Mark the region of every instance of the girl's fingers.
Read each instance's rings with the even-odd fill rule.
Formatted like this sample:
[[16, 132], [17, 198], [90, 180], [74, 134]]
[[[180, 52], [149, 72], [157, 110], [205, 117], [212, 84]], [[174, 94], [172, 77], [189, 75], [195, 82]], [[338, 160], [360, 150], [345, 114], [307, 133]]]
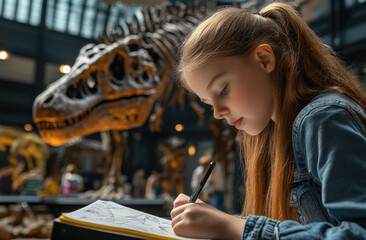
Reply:
[[173, 230], [176, 235], [181, 236], [188, 237], [195, 237], [195, 235], [193, 235], [191, 236], [192, 232], [192, 230], [186, 227], [184, 222], [182, 218], [181, 221], [177, 221], [175, 225], [173, 225]]
[[190, 198], [191, 197], [189, 197], [186, 195], [181, 193], [181, 194], [178, 195], [178, 196], [173, 203], [174, 208], [178, 207], [184, 204], [188, 203], [188, 202]]
[[218, 210], [202, 201], [194, 203], [188, 203], [189, 197], [181, 193], [174, 202], [174, 207], [170, 214], [172, 219], [171, 224], [174, 232], [179, 236], [212, 239], [212, 238], [219, 239], [239, 239], [242, 233], [246, 221]]
[[[173, 203], [174, 208], [177, 207], [181, 206], [182, 205], [187, 204], [190, 198], [190, 197], [186, 195], [181, 193], [181, 194], [178, 195], [178, 196]], [[197, 199], [195, 203], [202, 203], [204, 202], [199, 199]]]
[[177, 216], [183, 212], [184, 212], [185, 207], [186, 206], [182, 205], [181, 206], [173, 208], [171, 212], [170, 213], [171, 218], [173, 219]]
[[179, 214], [174, 217], [172, 217], [172, 219], [171, 224], [173, 228], [177, 225], [177, 223], [181, 222], [183, 219], [181, 214]]

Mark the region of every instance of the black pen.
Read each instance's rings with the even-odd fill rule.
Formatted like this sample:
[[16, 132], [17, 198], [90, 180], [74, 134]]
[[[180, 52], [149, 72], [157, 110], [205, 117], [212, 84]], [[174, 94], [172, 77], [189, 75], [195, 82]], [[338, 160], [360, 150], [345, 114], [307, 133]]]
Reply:
[[197, 187], [194, 192], [191, 196], [188, 202], [189, 203], [194, 203], [197, 199], [206, 182], [210, 175], [216, 163], [214, 162], [216, 161], [211, 161], [209, 166], [203, 178]]

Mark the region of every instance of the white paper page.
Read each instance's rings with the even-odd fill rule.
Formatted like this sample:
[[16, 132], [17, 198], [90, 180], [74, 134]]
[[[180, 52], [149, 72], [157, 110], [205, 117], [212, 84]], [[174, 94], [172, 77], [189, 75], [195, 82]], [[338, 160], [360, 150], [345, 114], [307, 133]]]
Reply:
[[96, 224], [106, 226], [128, 229], [141, 232], [183, 240], [194, 239], [192, 238], [186, 238], [175, 235], [171, 226], [171, 221], [167, 219], [162, 218], [129, 208], [110, 201], [97, 200], [97, 201], [85, 207], [70, 213], [64, 213], [61, 215], [74, 220]]

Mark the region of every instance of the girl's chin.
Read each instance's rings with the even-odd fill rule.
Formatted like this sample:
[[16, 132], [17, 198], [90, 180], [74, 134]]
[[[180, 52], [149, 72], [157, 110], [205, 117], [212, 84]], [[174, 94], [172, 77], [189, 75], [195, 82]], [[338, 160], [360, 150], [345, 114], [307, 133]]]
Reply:
[[265, 128], [256, 128], [252, 127], [252, 128], [246, 126], [242, 126], [239, 130], [241, 130], [245, 131], [248, 135], [252, 136], [256, 136], [261, 133], [264, 129]]
[[252, 136], [256, 136], [261, 132], [255, 131], [249, 131], [242, 129], [243, 130], [249, 135]]
[[260, 134], [267, 126], [269, 123], [271, 119], [268, 119], [268, 121], [251, 120], [243, 121], [243, 124], [241, 125], [239, 130], [242, 130], [251, 136], [256, 136]]

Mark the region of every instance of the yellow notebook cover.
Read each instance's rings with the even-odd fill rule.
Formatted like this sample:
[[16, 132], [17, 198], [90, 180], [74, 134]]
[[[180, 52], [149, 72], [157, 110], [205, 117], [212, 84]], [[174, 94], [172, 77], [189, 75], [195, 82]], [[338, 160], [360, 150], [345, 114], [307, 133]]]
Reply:
[[105, 230], [117, 233], [124, 234], [154, 240], [193, 240], [193, 238], [186, 238], [175, 235], [171, 226], [171, 221], [167, 219], [162, 218], [136, 210], [124, 206], [110, 201], [97, 200], [97, 201], [73, 212], [67, 213], [63, 213], [60, 217], [60, 221], [66, 223], [78, 226], [82, 226], [100, 230]]

